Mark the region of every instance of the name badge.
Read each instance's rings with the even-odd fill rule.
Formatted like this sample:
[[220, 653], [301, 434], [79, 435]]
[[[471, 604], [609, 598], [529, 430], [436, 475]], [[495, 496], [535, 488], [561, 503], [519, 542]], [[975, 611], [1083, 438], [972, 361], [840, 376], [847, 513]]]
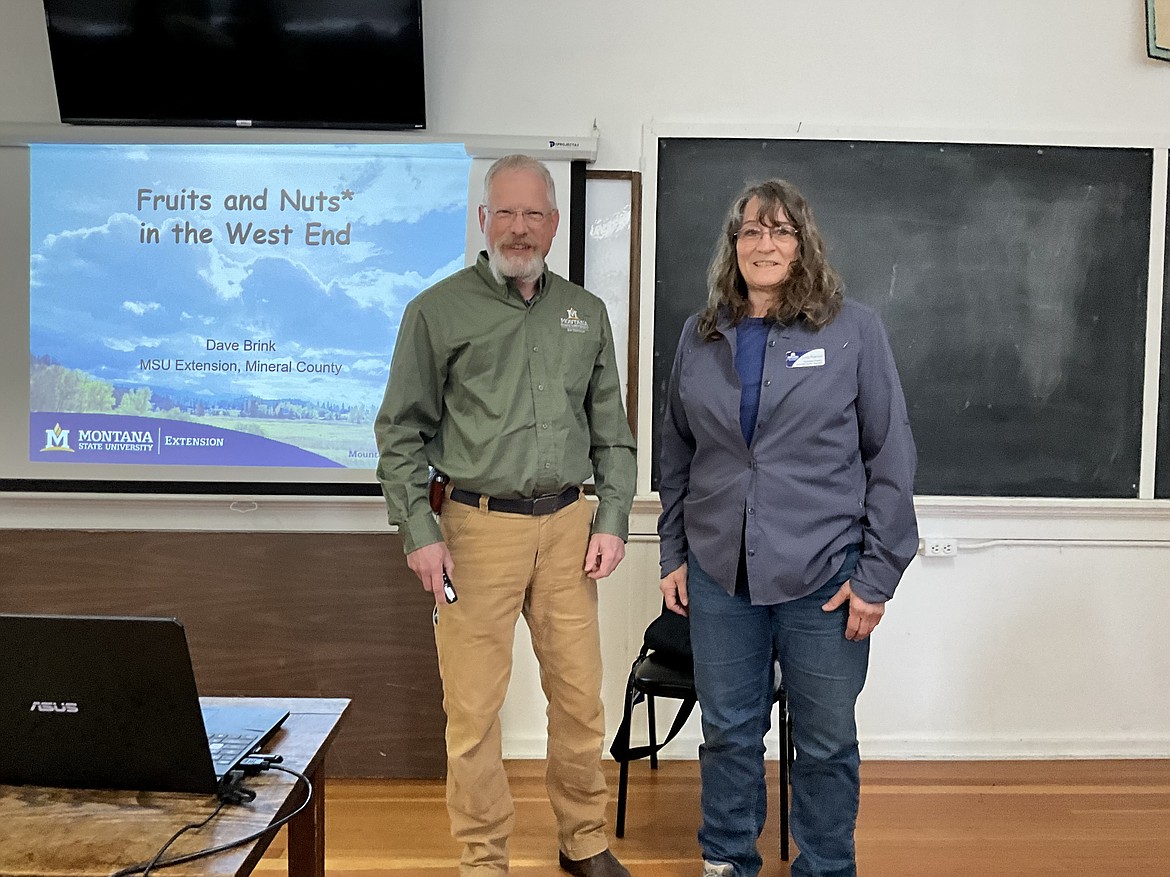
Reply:
[[788, 351], [786, 354], [786, 368], [792, 368], [819, 367], [825, 365], [826, 359], [824, 348], [817, 348], [806, 351]]

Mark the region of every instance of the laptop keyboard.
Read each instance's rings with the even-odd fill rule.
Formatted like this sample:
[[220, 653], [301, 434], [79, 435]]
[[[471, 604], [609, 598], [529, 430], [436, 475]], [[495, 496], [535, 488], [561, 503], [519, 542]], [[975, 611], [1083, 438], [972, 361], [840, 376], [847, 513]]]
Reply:
[[216, 733], [208, 735], [208, 742], [212, 757], [217, 773], [222, 773], [221, 767], [225, 769], [229, 768], [240, 756], [244, 754], [255, 744], [256, 738], [254, 734], [237, 735], [233, 734]]

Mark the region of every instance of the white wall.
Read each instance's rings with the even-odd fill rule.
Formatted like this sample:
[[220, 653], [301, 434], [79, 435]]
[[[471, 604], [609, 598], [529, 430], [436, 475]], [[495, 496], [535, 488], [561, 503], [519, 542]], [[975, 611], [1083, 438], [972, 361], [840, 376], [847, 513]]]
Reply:
[[[429, 127], [434, 131], [502, 135], [586, 135], [599, 128], [598, 169], [640, 169], [646, 125], [723, 127], [749, 135], [775, 125], [800, 123], [842, 129], [924, 129], [977, 140], [1005, 136], [1053, 138], [1086, 132], [1124, 144], [1138, 142], [1153, 130], [1161, 143], [1169, 140], [1170, 64], [1147, 59], [1141, 0], [985, 0], [957, 5], [928, 0], [823, 0], [819, 3], [757, 0], [594, 0], [587, 4], [536, 0], [426, 0]], [[1170, 580], [1170, 503], [922, 502], [921, 532], [960, 539], [956, 558], [915, 560], [875, 639], [871, 675], [858, 712], [865, 756], [874, 757], [1170, 756]], [[617, 723], [625, 671], [658, 604], [654, 501], [638, 502], [629, 554], [620, 572], [603, 585], [602, 614], [611, 730]], [[39, 0], [4, 0], [0, 40], [0, 123], [55, 121], [56, 111]], [[376, 503], [305, 503], [302, 516], [266, 499], [254, 515], [240, 516], [217, 498], [200, 525], [257, 528], [380, 528], [383, 516]], [[543, 755], [543, 701], [521, 631], [517, 666], [505, 716], [506, 749], [511, 756]], [[184, 523], [193, 503], [160, 502], [148, 509], [128, 508], [115, 527]], [[70, 517], [9, 497], [0, 500], [32, 525], [70, 526]], [[699, 733], [693, 719], [672, 754], [692, 757]], [[644, 286], [642, 316], [645, 336], [651, 290]], [[647, 399], [647, 363], [643, 343], [642, 390]]]

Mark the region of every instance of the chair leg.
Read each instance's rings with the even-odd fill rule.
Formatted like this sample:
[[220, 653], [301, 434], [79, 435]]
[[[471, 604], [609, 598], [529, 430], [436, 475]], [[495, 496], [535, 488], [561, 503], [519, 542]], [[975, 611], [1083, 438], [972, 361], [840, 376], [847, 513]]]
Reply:
[[788, 712], [785, 694], [781, 694], [779, 704], [781, 750], [779, 754], [779, 775], [780, 795], [779, 818], [780, 852], [781, 860], [787, 862], [790, 854], [789, 845], [789, 816], [790, 770], [792, 747], [791, 719]]
[[647, 694], [645, 698], [647, 708], [648, 724], [648, 735], [651, 748], [649, 756], [651, 770], [658, 770], [658, 762], [656, 748], [657, 741], [656, 730], [656, 715], [655, 704], [653, 695]]
[[[619, 760], [619, 777], [617, 807], [615, 826], [615, 837], [620, 838], [624, 837], [629, 766], [629, 758]], [[636, 694], [631, 683], [627, 688], [624, 707], [624, 715], [621, 725], [628, 731], [630, 725]], [[628, 733], [625, 746], [629, 747]]]
[[629, 761], [624, 760], [619, 763], [619, 781], [615, 831], [615, 836], [620, 839], [624, 837]]

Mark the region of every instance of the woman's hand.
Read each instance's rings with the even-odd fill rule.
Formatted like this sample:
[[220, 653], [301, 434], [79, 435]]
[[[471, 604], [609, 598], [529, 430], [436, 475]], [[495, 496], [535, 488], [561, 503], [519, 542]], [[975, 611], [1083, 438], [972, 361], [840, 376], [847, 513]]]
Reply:
[[687, 608], [688, 601], [687, 590], [687, 566], [685, 563], [664, 577], [660, 582], [660, 589], [663, 595], [666, 607], [676, 613], [684, 616], [688, 615]]
[[821, 607], [824, 612], [832, 612], [849, 600], [849, 615], [845, 635], [847, 639], [854, 641], [863, 640], [870, 635], [883, 616], [885, 603], [868, 603], [852, 592], [850, 581], [846, 581], [832, 598]]

